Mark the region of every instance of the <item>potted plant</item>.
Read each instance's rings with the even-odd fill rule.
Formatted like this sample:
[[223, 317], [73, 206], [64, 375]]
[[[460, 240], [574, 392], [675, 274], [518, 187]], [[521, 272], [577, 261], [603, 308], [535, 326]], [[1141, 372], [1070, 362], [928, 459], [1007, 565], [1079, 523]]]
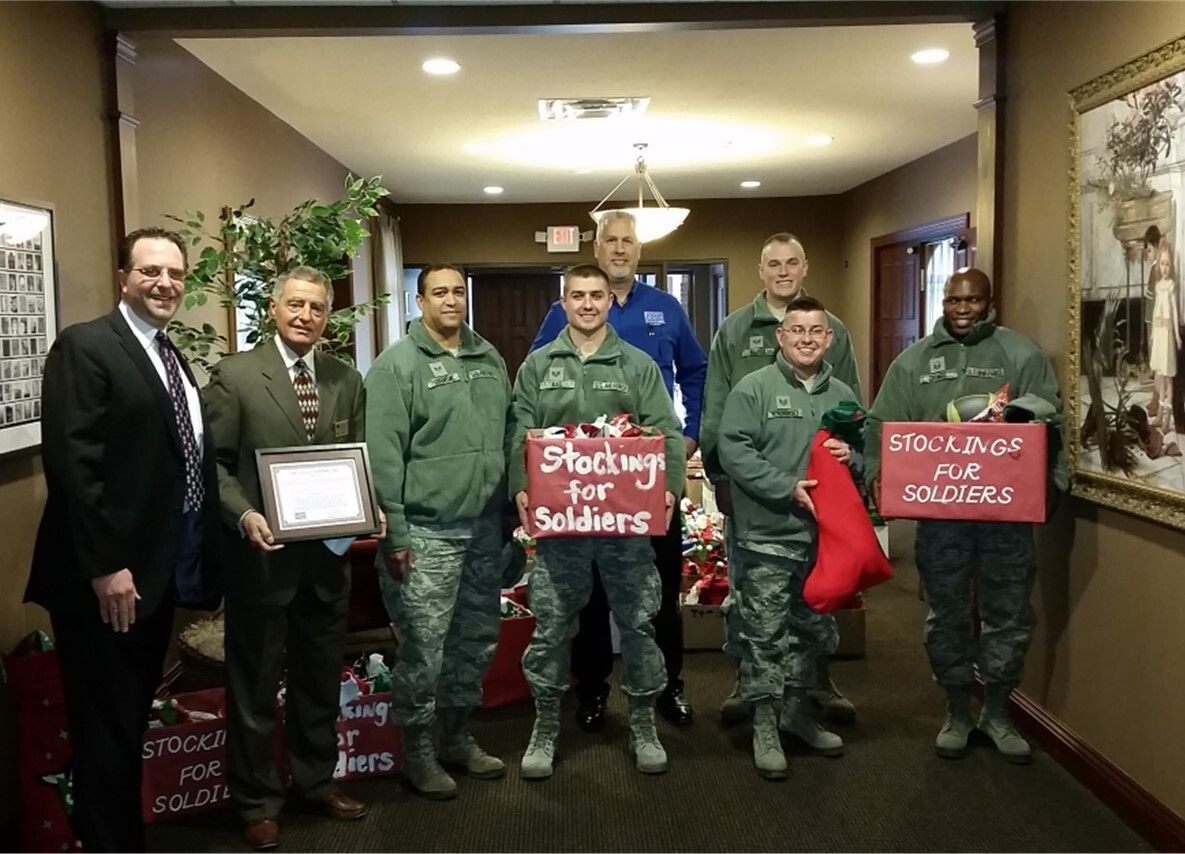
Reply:
[[[280, 274], [304, 264], [323, 271], [333, 282], [349, 273], [349, 263], [368, 234], [364, 220], [377, 214], [375, 203], [389, 192], [380, 185], [380, 176], [364, 179], [349, 175], [345, 182], [345, 199], [327, 203], [307, 199], [278, 221], [249, 214], [253, 199], [235, 208], [224, 208], [212, 228], [204, 212], [187, 212], [184, 217], [168, 217], [181, 225], [178, 233], [192, 246], [204, 245], [186, 276], [184, 302], [186, 309], [204, 305], [211, 299], [247, 318], [246, 342], [253, 345], [273, 335], [274, 326], [268, 310], [272, 286]], [[198, 327], [175, 319], [168, 329], [179, 350], [208, 373], [214, 362], [228, 351], [228, 340], [209, 323]], [[346, 307], [331, 313], [322, 347], [348, 360], [347, 348], [358, 321], [390, 299], [385, 294], [370, 302]]]
[[1164, 232], [1172, 215], [1171, 191], [1155, 192], [1150, 180], [1158, 164], [1171, 153], [1175, 125], [1183, 106], [1181, 85], [1171, 79], [1145, 87], [1120, 99], [1128, 109], [1126, 117], [1113, 119], [1107, 130], [1103, 151], [1096, 157], [1100, 175], [1086, 184], [1099, 192], [1100, 210], [1113, 207], [1113, 235], [1130, 251], [1139, 252], [1147, 227], [1156, 224]]

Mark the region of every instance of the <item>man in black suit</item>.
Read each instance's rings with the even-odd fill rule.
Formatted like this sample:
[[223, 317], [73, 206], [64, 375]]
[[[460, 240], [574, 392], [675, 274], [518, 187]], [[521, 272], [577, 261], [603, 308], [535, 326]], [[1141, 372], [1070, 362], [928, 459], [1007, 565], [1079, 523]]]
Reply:
[[174, 605], [208, 606], [216, 602], [218, 492], [212, 443], [192, 372], [163, 332], [181, 304], [186, 268], [185, 244], [178, 235], [155, 227], [129, 233], [119, 251], [120, 305], [106, 316], [64, 329], [50, 351], [45, 365], [42, 455], [49, 494], [37, 539], [26, 598], [49, 610], [62, 672], [73, 746], [74, 826], [86, 851], [143, 851], [145, 843], [141, 814], [141, 741], [171, 633]]
[[217, 364], [203, 393], [216, 448], [223, 520], [231, 535], [227, 548], [226, 653], [228, 685], [228, 781], [232, 801], [246, 825], [245, 842], [259, 851], [276, 847], [280, 835], [278, 817], [286, 795], [272, 760], [276, 693], [286, 668], [286, 741], [293, 790], [337, 820], [356, 820], [367, 814], [367, 806], [339, 791], [332, 780], [338, 753], [336, 728], [350, 584], [345, 541], [306, 540], [277, 545], [265, 517], [255, 452], [265, 448], [363, 442], [363, 380], [354, 368], [316, 348], [332, 310], [332, 288], [325, 275], [310, 267], [298, 267], [282, 275], [274, 287], [270, 307], [277, 333], [250, 351], [227, 356]]

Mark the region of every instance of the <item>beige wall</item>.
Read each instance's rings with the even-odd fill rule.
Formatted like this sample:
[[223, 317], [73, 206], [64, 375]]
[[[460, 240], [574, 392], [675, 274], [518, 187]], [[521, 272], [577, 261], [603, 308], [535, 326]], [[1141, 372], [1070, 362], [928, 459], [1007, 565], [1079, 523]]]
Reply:
[[[1185, 534], [1083, 502], [1077, 502], [1043, 535], [1044, 555], [1036, 600], [1039, 625], [1022, 688], [1180, 815], [1185, 813], [1185, 740], [1181, 725], [1185, 718], [1185, 622], [1182, 618], [1185, 588]], [[1003, 239], [1004, 307], [1009, 324], [1032, 336], [1053, 353], [1059, 370], [1064, 370], [1066, 344], [1067, 92], [1185, 31], [1185, 3], [1128, 3], [1022, 4], [1015, 8], [1007, 29], [1011, 42], [1005, 117], [1006, 154]], [[1064, 50], [1051, 50], [1050, 33]]]
[[[252, 211], [262, 216], [278, 217], [309, 197], [333, 201], [344, 196], [345, 167], [167, 38], [135, 38], [138, 55], [134, 72], [135, 114], [140, 123], [137, 135], [141, 223], [128, 225], [168, 224], [164, 214], [182, 215], [187, 211], [202, 210], [210, 221], [226, 205], [237, 206], [255, 198]], [[213, 305], [180, 314], [190, 323], [209, 322], [225, 334], [227, 327], [225, 310]]]
[[[109, 167], [104, 105], [100, 10], [91, 4], [0, 3], [0, 89], [4, 94], [0, 133], [0, 197], [19, 201], [47, 203], [54, 207], [60, 318], [65, 325], [108, 311], [114, 300], [113, 266], [114, 244], [110, 212]], [[40, 607], [21, 605], [36, 530], [45, 496], [40, 459], [35, 453], [0, 458], [0, 654], [5, 653], [28, 631], [49, 626]], [[0, 838], [16, 813], [14, 737], [6, 698], [0, 698]]]
[[[970, 212], [973, 226], [976, 204], [977, 136], [973, 134], [865, 183], [843, 194], [844, 224], [842, 229], [844, 266], [840, 299], [833, 308], [848, 327], [866, 389], [870, 389], [871, 279], [871, 239], [915, 226]], [[815, 263], [812, 259], [811, 276], [815, 276]]]
[[[694, 200], [683, 203], [692, 211], [682, 227], [669, 236], [643, 247], [642, 264], [670, 261], [727, 260], [730, 311], [751, 300], [761, 287], [757, 274], [761, 244], [769, 234], [789, 229], [799, 234], [811, 253], [811, 286], [824, 301], [833, 297], [840, 287], [840, 230], [842, 208], [838, 196], [739, 200]], [[548, 254], [545, 245], [533, 243], [533, 234], [549, 225], [578, 225], [583, 229], [593, 228], [587, 212], [596, 202], [582, 204], [456, 205], [399, 205], [400, 226], [407, 265], [446, 261], [467, 264], [548, 264], [560, 266], [592, 258], [591, 243], [574, 255]]]

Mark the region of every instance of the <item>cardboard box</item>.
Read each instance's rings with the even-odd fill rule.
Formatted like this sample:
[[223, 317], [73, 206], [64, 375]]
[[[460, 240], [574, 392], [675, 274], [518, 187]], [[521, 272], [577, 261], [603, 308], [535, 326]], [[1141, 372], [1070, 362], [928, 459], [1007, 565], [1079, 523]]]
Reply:
[[531, 537], [658, 536], [666, 533], [665, 513], [666, 505], [665, 437], [661, 436], [640, 436], [624, 438], [571, 438], [527, 435], [525, 451]]
[[694, 477], [688, 476], [685, 483], [685, 496], [694, 504], [702, 507], [705, 481], [702, 477]]
[[724, 616], [720, 605], [694, 605], [684, 604], [681, 608], [681, 617], [683, 622], [684, 650], [710, 649], [719, 651], [722, 647], [724, 639]]
[[1045, 424], [1005, 423], [886, 422], [882, 431], [879, 511], [884, 518], [1035, 522], [1045, 521], [1045, 496], [1047, 475], [1048, 429]]
[[837, 649], [834, 655], [838, 657], [861, 657], [865, 655], [866, 635], [866, 610], [862, 607], [841, 609], [833, 612], [836, 619], [839, 633], [839, 641]]

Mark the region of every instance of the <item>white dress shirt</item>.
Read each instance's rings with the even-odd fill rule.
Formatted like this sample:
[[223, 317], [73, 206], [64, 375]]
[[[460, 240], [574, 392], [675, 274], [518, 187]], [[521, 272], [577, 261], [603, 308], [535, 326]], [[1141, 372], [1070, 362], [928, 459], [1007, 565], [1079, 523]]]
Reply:
[[290, 380], [295, 381], [297, 372], [295, 366], [296, 360], [303, 360], [311, 381], [316, 385], [316, 377], [314, 365], [314, 355], [311, 349], [304, 357], [300, 356], [287, 345], [277, 333], [274, 340], [289, 375]]
[[[147, 356], [157, 373], [167, 394], [168, 384], [167, 375], [158, 344], [155, 337], [159, 329], [146, 321], [129, 308], [126, 303], [120, 301], [118, 309], [139, 342], [144, 348]], [[202, 419], [198, 388], [190, 381], [186, 372], [178, 364], [178, 371], [185, 389], [188, 407], [199, 459], [203, 456], [204, 425]]]

